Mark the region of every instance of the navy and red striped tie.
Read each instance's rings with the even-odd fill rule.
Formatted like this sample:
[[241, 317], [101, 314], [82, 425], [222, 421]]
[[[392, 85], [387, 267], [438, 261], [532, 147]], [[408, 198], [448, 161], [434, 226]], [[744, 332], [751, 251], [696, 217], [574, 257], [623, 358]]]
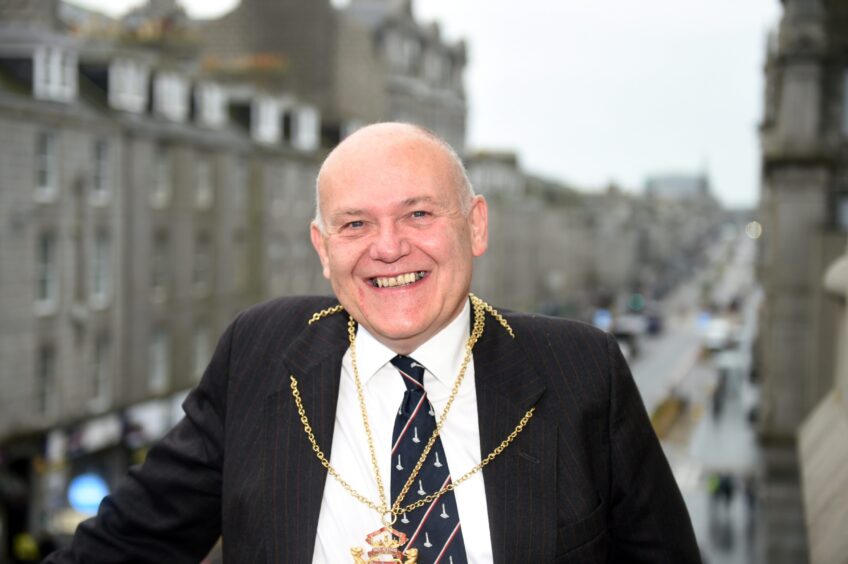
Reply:
[[[407, 389], [397, 415], [393, 435], [391, 494], [393, 501], [397, 498], [424, 450], [429, 439], [436, 427], [436, 417], [423, 386], [424, 368], [413, 359], [399, 354], [390, 361], [398, 369]], [[401, 516], [393, 527], [407, 534], [408, 542], [404, 549], [415, 546], [419, 551], [418, 563], [423, 564], [466, 564], [467, 559], [454, 492], [450, 491], [430, 503]], [[441, 439], [437, 438], [422, 467], [401, 505], [405, 506], [440, 490], [452, 481]]]

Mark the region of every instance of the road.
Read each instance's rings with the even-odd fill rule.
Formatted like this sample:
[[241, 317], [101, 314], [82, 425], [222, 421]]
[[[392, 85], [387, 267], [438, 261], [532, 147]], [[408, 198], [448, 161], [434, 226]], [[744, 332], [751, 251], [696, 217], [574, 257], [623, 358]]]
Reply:
[[[640, 357], [631, 361], [631, 369], [649, 413], [653, 412], [671, 392], [682, 399], [685, 409], [662, 443], [690, 513], [705, 564], [747, 564], [758, 562], [756, 550], [756, 495], [751, 478], [760, 460], [754, 431], [748, 416], [757, 399], [757, 389], [749, 381], [752, 345], [756, 334], [756, 312], [762, 297], [754, 284], [755, 243], [742, 235], [733, 242], [726, 253], [715, 252], [711, 268], [672, 294], [663, 306], [667, 316], [667, 331], [659, 337], [645, 340]], [[701, 287], [709, 280], [711, 302], [725, 309], [737, 296], [742, 298], [741, 309], [732, 316], [738, 327], [738, 347], [712, 355], [702, 355], [696, 319]], [[733, 495], [723, 499], [715, 497], [714, 492], [719, 477], [733, 486]]]

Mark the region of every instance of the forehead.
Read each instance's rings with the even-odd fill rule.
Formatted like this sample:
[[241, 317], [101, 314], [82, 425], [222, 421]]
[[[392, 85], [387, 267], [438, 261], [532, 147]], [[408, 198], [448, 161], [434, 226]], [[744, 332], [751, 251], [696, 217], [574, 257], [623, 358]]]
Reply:
[[381, 143], [363, 143], [348, 147], [341, 147], [329, 157], [320, 174], [318, 185], [321, 207], [328, 211], [337, 207], [362, 206], [375, 206], [428, 201], [434, 203], [448, 202], [459, 195], [455, 160], [441, 146], [429, 139], [409, 139], [400, 141], [392, 140]]

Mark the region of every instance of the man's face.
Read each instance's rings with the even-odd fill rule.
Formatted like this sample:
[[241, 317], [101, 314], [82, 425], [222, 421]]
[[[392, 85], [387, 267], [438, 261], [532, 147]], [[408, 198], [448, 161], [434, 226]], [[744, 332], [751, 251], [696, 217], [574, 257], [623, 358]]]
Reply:
[[398, 353], [408, 354], [452, 321], [462, 308], [471, 284], [472, 259], [485, 251], [487, 243], [487, 210], [485, 200], [479, 196], [472, 199], [469, 213], [463, 213], [461, 198], [465, 196], [458, 186], [453, 161], [438, 144], [406, 126], [392, 126], [386, 124], [362, 130], [350, 138], [329, 157], [320, 178], [320, 201], [325, 233], [313, 224], [311, 238], [322, 263], [324, 276], [328, 278], [338, 299], [350, 314], [379, 340]]

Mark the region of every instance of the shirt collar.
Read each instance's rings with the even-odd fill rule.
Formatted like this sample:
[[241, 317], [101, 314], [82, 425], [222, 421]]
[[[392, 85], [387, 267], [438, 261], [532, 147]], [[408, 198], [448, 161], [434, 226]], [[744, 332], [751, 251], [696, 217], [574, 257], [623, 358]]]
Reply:
[[[426, 368], [442, 385], [452, 386], [463, 360], [469, 334], [470, 320], [470, 300], [465, 300], [463, 308], [454, 320], [409, 355]], [[358, 369], [364, 385], [366, 383], [397, 354], [373, 337], [360, 323], [357, 328], [356, 343]]]

